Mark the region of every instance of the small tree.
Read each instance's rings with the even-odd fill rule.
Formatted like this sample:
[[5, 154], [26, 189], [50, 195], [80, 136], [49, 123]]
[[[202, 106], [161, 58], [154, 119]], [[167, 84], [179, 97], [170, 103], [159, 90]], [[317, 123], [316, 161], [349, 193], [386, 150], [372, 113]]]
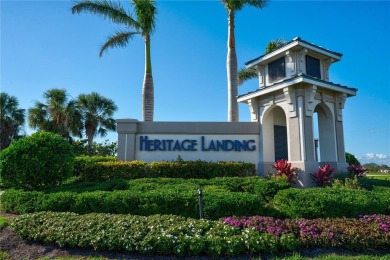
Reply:
[[350, 165], [360, 165], [360, 163], [356, 157], [354, 155], [347, 152], [345, 154], [346, 158], [346, 162]]
[[99, 136], [103, 137], [106, 136], [109, 130], [116, 131], [116, 124], [115, 120], [112, 116], [117, 109], [117, 107], [114, 102], [110, 99], [106, 98], [95, 92], [90, 93], [92, 94], [82, 94], [78, 96], [78, 105], [82, 114], [83, 118], [82, 120], [86, 135], [88, 144], [88, 154], [93, 156], [93, 141], [94, 137]]
[[72, 175], [74, 161], [73, 148], [63, 137], [49, 132], [40, 132], [28, 137], [20, 139], [12, 144], [0, 153], [0, 177], [4, 185], [17, 188], [32, 189], [50, 185], [57, 185]]
[[92, 154], [88, 154], [88, 149], [87, 140], [83, 139], [85, 140], [78, 140], [72, 143], [75, 155], [78, 156], [90, 155], [95, 156], [116, 156], [118, 147], [117, 142], [110, 142], [108, 139], [103, 142], [99, 143], [94, 141], [92, 145]]
[[35, 102], [35, 106], [28, 109], [28, 122], [30, 127], [39, 131], [51, 132], [60, 135], [65, 138], [71, 143], [73, 140], [72, 135], [81, 138], [82, 136], [81, 129], [82, 131], [82, 116], [78, 108], [75, 100], [70, 97], [65, 89], [51, 89], [44, 92], [43, 95], [45, 99], [45, 103], [39, 102]]
[[19, 108], [19, 103], [17, 97], [11, 96], [4, 92], [0, 93], [0, 150], [7, 148], [11, 143], [21, 137], [21, 131], [25, 121], [25, 110]]

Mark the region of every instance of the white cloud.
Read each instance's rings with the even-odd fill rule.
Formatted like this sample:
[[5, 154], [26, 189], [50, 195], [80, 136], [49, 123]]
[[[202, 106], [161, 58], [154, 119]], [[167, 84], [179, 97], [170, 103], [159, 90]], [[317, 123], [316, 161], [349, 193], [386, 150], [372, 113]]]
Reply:
[[379, 164], [385, 164], [390, 165], [390, 156], [380, 153], [366, 153], [366, 155], [358, 158], [361, 162], [362, 164], [369, 163], [373, 162]]

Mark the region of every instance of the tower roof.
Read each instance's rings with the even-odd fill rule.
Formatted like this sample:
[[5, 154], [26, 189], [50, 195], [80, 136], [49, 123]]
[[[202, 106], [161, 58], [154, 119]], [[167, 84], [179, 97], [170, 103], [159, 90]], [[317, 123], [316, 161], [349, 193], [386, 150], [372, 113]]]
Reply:
[[337, 52], [332, 51], [322, 47], [306, 41], [301, 39], [300, 37], [295, 37], [294, 39], [288, 42], [279, 48], [267, 54], [265, 54], [261, 56], [251, 60], [245, 63], [246, 67], [248, 68], [267, 61], [280, 54], [289, 50], [296, 50], [305, 48], [313, 51], [325, 57], [332, 58], [335, 62], [341, 60], [342, 54]]
[[336, 92], [343, 93], [347, 94], [347, 97], [356, 96], [357, 89], [344, 86], [330, 82], [322, 80], [303, 74], [298, 74], [291, 78], [288, 78], [280, 82], [274, 84], [268, 87], [263, 88], [241, 95], [237, 97], [238, 102], [243, 103], [247, 103], [248, 100], [253, 98], [277, 91], [290, 86], [294, 85], [298, 83], [305, 83], [318, 86], [321, 88], [331, 90]]

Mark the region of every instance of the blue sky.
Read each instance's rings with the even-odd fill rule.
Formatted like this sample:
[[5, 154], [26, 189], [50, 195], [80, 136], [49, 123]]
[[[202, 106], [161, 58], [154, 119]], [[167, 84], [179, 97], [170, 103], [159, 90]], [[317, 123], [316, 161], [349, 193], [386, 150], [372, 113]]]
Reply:
[[[263, 53], [268, 42], [273, 39], [283, 37], [288, 40], [298, 36], [310, 42], [344, 54], [341, 61], [332, 65], [330, 71], [330, 81], [358, 89], [358, 96], [347, 99], [344, 111], [344, 131], [347, 151], [357, 156], [364, 162], [390, 163], [390, 20], [390, 1], [274, 1], [262, 10], [246, 7], [236, 15], [236, 41], [239, 66]], [[1, 1], [1, 90], [17, 97], [21, 107], [27, 109], [33, 106], [35, 101], [43, 101], [42, 92], [52, 88], [65, 88], [72, 97], [95, 91], [114, 100], [118, 107], [115, 118], [133, 118], [141, 120], [141, 91], [144, 69], [144, 49], [143, 40], [137, 37], [125, 48], [112, 50], [101, 58], [98, 57], [99, 48], [108, 36], [120, 27], [98, 16], [89, 14], [73, 15], [70, 11], [72, 1]], [[226, 69], [227, 37], [227, 13], [219, 1], [158, 1], [158, 13], [156, 30], [152, 37], [152, 61], [155, 90], [155, 121], [227, 121], [227, 90]], [[257, 89], [257, 80], [252, 80], [239, 88], [239, 95]], [[246, 105], [240, 104], [240, 121], [250, 121], [249, 110]], [[116, 142], [117, 133], [110, 133], [107, 138]], [[130, 9], [128, 1], [122, 1], [123, 5]], [[34, 132], [26, 126], [26, 133]]]

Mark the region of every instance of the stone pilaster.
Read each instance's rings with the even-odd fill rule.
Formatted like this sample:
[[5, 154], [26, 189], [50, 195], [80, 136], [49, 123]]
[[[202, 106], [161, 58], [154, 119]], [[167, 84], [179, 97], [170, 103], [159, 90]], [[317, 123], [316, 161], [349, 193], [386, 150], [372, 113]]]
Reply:
[[117, 122], [118, 141], [118, 150], [117, 157], [118, 161], [128, 161], [135, 160], [135, 148], [136, 150], [135, 144], [136, 146], [135, 139], [135, 135], [137, 131], [137, 125], [139, 121], [134, 119], [119, 119], [115, 121]]

